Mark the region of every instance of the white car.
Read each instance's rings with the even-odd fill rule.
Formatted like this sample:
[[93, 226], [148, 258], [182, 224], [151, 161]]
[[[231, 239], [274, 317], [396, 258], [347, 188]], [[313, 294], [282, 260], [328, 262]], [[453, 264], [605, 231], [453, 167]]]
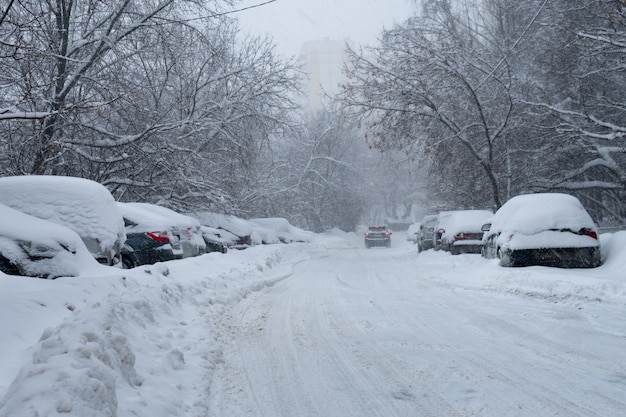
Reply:
[[570, 195], [558, 193], [543, 193], [516, 196], [507, 201], [495, 214], [489, 223], [484, 226], [483, 246], [482, 255], [488, 258], [499, 258], [501, 266], [519, 266], [538, 265], [570, 268], [575, 267], [598, 267], [601, 263], [601, 252], [597, 229], [595, 223], [577, 198]]

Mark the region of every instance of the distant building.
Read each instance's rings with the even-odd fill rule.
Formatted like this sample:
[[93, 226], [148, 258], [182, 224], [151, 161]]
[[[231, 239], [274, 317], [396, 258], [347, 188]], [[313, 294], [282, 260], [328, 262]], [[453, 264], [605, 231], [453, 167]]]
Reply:
[[327, 39], [323, 40], [306, 42], [302, 48], [300, 58], [303, 68], [307, 75], [305, 93], [305, 106], [308, 111], [313, 112], [320, 110], [323, 104], [328, 100], [327, 96], [333, 96], [339, 92], [339, 84], [345, 80], [342, 70], [347, 57], [345, 40], [332, 40]]

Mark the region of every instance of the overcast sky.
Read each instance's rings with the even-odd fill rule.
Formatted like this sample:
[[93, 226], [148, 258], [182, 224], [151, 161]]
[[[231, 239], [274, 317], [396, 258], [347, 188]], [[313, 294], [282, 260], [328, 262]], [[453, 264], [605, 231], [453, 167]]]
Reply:
[[[400, 23], [410, 16], [414, 6], [412, 0], [276, 0], [271, 3], [237, 13], [243, 30], [257, 35], [270, 34], [278, 46], [279, 51], [288, 56], [297, 55], [304, 42], [324, 39], [353, 41], [355, 45], [376, 44], [378, 36], [384, 28], [390, 28], [396, 23]], [[263, 3], [269, 0], [244, 0], [237, 7], [241, 8]]]

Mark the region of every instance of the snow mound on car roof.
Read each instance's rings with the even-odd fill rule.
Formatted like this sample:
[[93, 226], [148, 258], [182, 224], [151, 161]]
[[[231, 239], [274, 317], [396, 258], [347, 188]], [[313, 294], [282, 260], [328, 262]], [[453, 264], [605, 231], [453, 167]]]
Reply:
[[124, 218], [134, 223], [134, 226], [128, 227], [134, 232], [143, 232], [161, 230], [169, 230], [175, 223], [163, 216], [145, 209], [132, 204], [133, 203], [118, 202], [117, 204]]
[[492, 220], [491, 231], [495, 232], [514, 231], [529, 235], [552, 229], [571, 229], [576, 231], [582, 228], [591, 228], [595, 229], [595, 225], [591, 217], [576, 197], [567, 194], [555, 193], [542, 193], [536, 194], [519, 195], [510, 199], [497, 211]]
[[168, 208], [148, 203], [142, 203], [132, 202], [128, 203], [124, 203], [125, 207], [124, 210], [128, 210], [128, 214], [132, 213], [133, 208], [136, 214], [143, 212], [153, 213], [149, 218], [150, 221], [158, 221], [159, 218], [168, 220], [172, 224], [184, 229], [188, 227], [200, 227], [200, 222], [195, 218], [177, 212]]
[[252, 233], [255, 225], [249, 221], [242, 219], [232, 215], [223, 214], [211, 212], [199, 212], [193, 214], [203, 225], [223, 229], [229, 231], [234, 234], [241, 237], [244, 236], [250, 236]]
[[116, 241], [125, 241], [125, 231], [122, 217], [110, 192], [102, 185], [96, 182], [82, 178], [58, 176], [17, 176], [0, 178], [0, 202], [21, 212], [68, 227], [84, 238], [97, 239], [102, 249], [113, 247]]
[[457, 211], [451, 214], [445, 225], [445, 232], [446, 236], [453, 236], [461, 232], [469, 232], [473, 233], [480, 232], [482, 226], [494, 215], [490, 210], [463, 210], [461, 211]]

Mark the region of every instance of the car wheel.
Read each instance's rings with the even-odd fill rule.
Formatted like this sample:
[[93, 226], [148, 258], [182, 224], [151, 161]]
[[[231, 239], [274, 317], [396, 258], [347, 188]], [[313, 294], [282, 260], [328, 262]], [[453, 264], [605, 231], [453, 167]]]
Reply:
[[131, 256], [122, 256], [122, 265], [123, 269], [131, 269], [136, 267], [137, 265]]

